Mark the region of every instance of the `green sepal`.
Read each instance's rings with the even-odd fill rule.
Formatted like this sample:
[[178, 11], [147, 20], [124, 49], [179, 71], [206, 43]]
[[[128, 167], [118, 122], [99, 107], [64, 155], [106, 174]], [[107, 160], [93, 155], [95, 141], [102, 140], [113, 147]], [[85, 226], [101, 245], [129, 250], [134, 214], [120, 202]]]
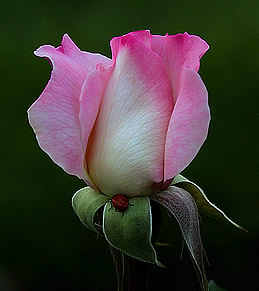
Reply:
[[109, 197], [104, 195], [101, 193], [96, 191], [89, 187], [85, 187], [77, 191], [74, 195], [72, 199], [72, 206], [74, 210], [83, 224], [90, 229], [98, 233], [98, 230], [96, 229], [94, 220], [96, 212], [110, 199]]
[[203, 191], [199, 186], [192, 182], [187, 179], [181, 175], [177, 175], [172, 182], [171, 186], [172, 185], [179, 187], [186, 190], [187, 191], [192, 195], [198, 207], [199, 211], [200, 212], [215, 219], [222, 221], [226, 223], [230, 224], [240, 230], [243, 231], [247, 232], [248, 231], [234, 222], [228, 217], [227, 217], [225, 213], [208, 200], [208, 199]]
[[151, 242], [152, 228], [152, 219], [150, 201], [149, 197], [137, 197], [135, 198], [130, 198], [129, 201], [130, 204], [128, 208], [125, 212], [117, 212], [114, 207], [112, 207], [108, 204], [105, 205], [103, 216], [103, 230], [105, 237], [111, 246], [134, 258], [145, 262], [152, 263], [162, 266], [162, 264], [158, 262], [156, 252]]

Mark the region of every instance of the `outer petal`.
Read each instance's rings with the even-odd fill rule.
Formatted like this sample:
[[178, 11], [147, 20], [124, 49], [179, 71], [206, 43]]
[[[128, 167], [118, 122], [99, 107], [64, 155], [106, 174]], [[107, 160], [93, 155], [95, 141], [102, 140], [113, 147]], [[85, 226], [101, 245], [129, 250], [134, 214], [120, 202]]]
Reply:
[[164, 181], [170, 179], [178, 174], [190, 163], [197, 153], [207, 136], [210, 118], [208, 103], [208, 96], [207, 91], [198, 73], [190, 69], [184, 69], [181, 79], [180, 85], [181, 89], [180, 89], [168, 129], [166, 140], [165, 153], [165, 174]]
[[107, 67], [111, 65], [112, 61], [108, 58], [98, 53], [93, 53], [82, 51], [79, 49], [67, 34], [66, 33], [63, 37], [62, 41], [61, 46], [57, 48], [57, 51], [59, 51], [63, 53], [68, 57], [72, 59], [83, 67], [89, 72], [94, 71], [96, 68], [96, 64], [103, 64], [104, 67]]
[[150, 190], [153, 183], [163, 181], [164, 149], [166, 133], [173, 106], [170, 82], [165, 71], [160, 57], [158, 56], [142, 42], [135, 39], [133, 35], [127, 35], [120, 38], [115, 38], [111, 44], [115, 60], [113, 73], [110, 78], [105, 91], [97, 120], [91, 136], [87, 151], [87, 163], [90, 175], [101, 191], [106, 194], [110, 195], [118, 193], [123, 193], [131, 196], [140, 195]]
[[36, 56], [49, 58], [53, 66], [52, 74], [48, 84], [41, 95], [31, 107], [28, 111], [29, 117], [29, 121], [34, 130], [40, 146], [50, 157], [68, 173], [76, 175], [81, 178], [85, 178], [85, 174], [82, 167], [84, 151], [81, 139], [81, 130], [79, 120], [79, 98], [83, 84], [89, 71], [95, 70], [96, 64], [103, 62], [106, 66], [112, 61], [100, 55], [81, 52], [67, 35], [64, 35], [61, 47], [55, 48], [49, 45], [41, 46], [35, 53]]
[[153, 36], [152, 41], [152, 49], [161, 56], [165, 67], [171, 81], [175, 107], [170, 122], [166, 139], [165, 156], [165, 173], [164, 180], [171, 179], [185, 168], [193, 159], [199, 150], [207, 135], [210, 116], [208, 104], [208, 98], [206, 89], [201, 79], [197, 73], [200, 65], [200, 59], [209, 47], [207, 43], [197, 36], [191, 36], [186, 33], [173, 36]]
[[169, 36], [169, 35], [164, 36], [160, 36], [156, 35], [152, 37], [152, 50], [161, 56], [165, 67], [171, 81], [174, 100], [176, 100], [180, 89], [180, 79], [183, 68], [189, 68], [194, 70], [198, 72], [200, 64], [200, 59], [209, 48], [208, 44], [198, 36], [190, 35], [187, 33]]

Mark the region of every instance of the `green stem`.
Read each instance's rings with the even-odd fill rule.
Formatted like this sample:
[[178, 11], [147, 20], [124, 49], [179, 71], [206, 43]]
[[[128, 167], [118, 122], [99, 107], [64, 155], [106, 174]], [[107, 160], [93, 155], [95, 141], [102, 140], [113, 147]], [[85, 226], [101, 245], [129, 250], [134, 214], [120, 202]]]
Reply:
[[117, 279], [117, 291], [123, 291], [124, 279], [125, 268], [124, 263], [125, 265], [124, 259], [124, 255], [122, 252], [115, 248], [110, 245], [109, 245], [113, 259], [113, 263], [114, 262]]
[[110, 248], [112, 255], [115, 267], [117, 278], [117, 291], [122, 291], [126, 290], [131, 291], [148, 291], [148, 263], [142, 262], [124, 254], [120, 251], [110, 246]]
[[128, 256], [125, 256], [126, 277], [127, 281], [127, 290], [130, 291], [148, 291], [149, 289], [148, 274], [149, 268], [148, 263], [147, 263], [140, 261]]

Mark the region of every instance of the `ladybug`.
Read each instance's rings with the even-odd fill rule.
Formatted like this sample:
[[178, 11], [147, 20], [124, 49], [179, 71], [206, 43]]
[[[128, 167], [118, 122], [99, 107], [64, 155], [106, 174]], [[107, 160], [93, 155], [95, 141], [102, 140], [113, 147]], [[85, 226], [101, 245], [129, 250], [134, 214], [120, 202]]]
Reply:
[[116, 212], [124, 212], [129, 208], [127, 207], [132, 204], [129, 203], [129, 200], [126, 195], [122, 194], [115, 194], [111, 199], [111, 204], [115, 209]]

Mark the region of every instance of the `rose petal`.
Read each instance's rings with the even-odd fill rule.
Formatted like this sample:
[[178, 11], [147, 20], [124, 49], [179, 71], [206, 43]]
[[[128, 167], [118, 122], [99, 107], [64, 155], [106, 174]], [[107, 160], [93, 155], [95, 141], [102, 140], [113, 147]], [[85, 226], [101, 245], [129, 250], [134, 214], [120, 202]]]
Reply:
[[[82, 136], [82, 146], [86, 153], [87, 150], [87, 144], [92, 130], [96, 120], [99, 109], [104, 93], [105, 87], [106, 89], [107, 82], [112, 72], [113, 68], [105, 70], [101, 68], [99, 70], [89, 73], [89, 74], [83, 86], [80, 98], [80, 114], [79, 114]], [[86, 159], [84, 159], [84, 167], [88, 181], [95, 190], [98, 190], [98, 188], [93, 180], [89, 175], [89, 171]], [[87, 153], [84, 155], [86, 157]]]
[[105, 68], [110, 66], [112, 62], [109, 58], [98, 53], [93, 53], [82, 51], [79, 49], [67, 34], [65, 34], [62, 40], [61, 47], [60, 47], [56, 49], [62, 52], [68, 57], [72, 59], [82, 66], [89, 72], [93, 71], [96, 69], [96, 65], [100, 63], [104, 65]]
[[208, 103], [208, 96], [206, 88], [199, 75], [193, 70], [189, 69], [185, 69], [182, 74], [181, 80], [180, 89], [174, 109], [170, 122], [166, 139], [165, 154], [165, 175], [164, 180], [170, 179], [178, 174], [190, 163], [197, 153], [207, 136], [210, 118]]
[[67, 172], [81, 178], [85, 178], [85, 174], [82, 166], [83, 162], [84, 149], [82, 147], [80, 123], [79, 122], [79, 98], [83, 84], [87, 75], [91, 70], [95, 70], [96, 64], [103, 62], [106, 66], [112, 61], [98, 54], [93, 54], [81, 52], [67, 35], [64, 35], [61, 47], [55, 48], [49, 45], [41, 46], [35, 53], [36, 56], [49, 58], [53, 66], [51, 77], [46, 87], [41, 95], [31, 107], [28, 111], [29, 121], [34, 130], [40, 146], [51, 158]]
[[151, 48], [152, 39], [152, 35], [151, 35], [149, 30], [139, 30], [141, 31], [137, 31], [131, 32], [123, 36], [115, 37], [112, 39], [110, 44], [111, 44], [112, 49], [113, 59], [116, 60], [118, 52], [122, 43], [128, 41], [128, 39], [133, 38], [138, 41], [143, 43], [144, 44], [148, 47]]
[[152, 41], [152, 48], [162, 59], [167, 72], [171, 81], [174, 100], [176, 102], [170, 122], [166, 139], [165, 156], [165, 175], [164, 180], [170, 179], [182, 171], [193, 159], [199, 150], [207, 135], [210, 117], [207, 93], [206, 89], [201, 79], [197, 73], [200, 65], [200, 59], [209, 47], [207, 43], [197, 36], [190, 35], [187, 33], [173, 36], [153, 36]]
[[130, 196], [140, 195], [150, 190], [152, 183], [163, 181], [164, 148], [167, 128], [173, 105], [170, 82], [165, 71], [160, 57], [150, 50], [146, 44], [135, 39], [133, 35], [127, 35], [120, 38], [115, 38], [111, 43], [114, 60], [114, 70], [108, 83], [99, 112], [98, 118], [91, 136], [87, 151], [87, 163], [90, 175], [101, 191], [106, 194], [110, 195], [118, 193], [126, 194]]
[[180, 89], [180, 81], [181, 74], [184, 68], [189, 68], [194, 70], [198, 72], [200, 64], [200, 59], [208, 49], [209, 47], [207, 43], [199, 37], [194, 35], [190, 35], [187, 33], [183, 33], [185, 34], [169, 35], [164, 36], [154, 35], [152, 38], [152, 50], [161, 56], [163, 62], [167, 72], [171, 81], [174, 100], [176, 100]]

